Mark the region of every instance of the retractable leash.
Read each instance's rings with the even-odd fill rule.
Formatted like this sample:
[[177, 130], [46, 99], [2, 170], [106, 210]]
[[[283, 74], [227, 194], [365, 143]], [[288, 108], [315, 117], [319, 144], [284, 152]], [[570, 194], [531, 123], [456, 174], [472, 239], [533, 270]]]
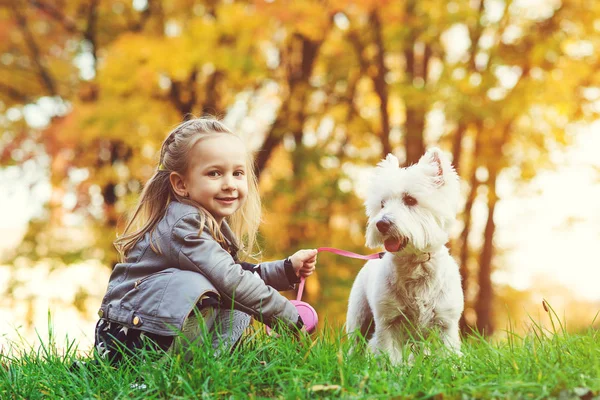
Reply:
[[312, 333], [316, 328], [318, 321], [318, 316], [316, 310], [308, 303], [301, 300], [305, 284], [305, 277], [301, 277], [300, 285], [299, 286], [296, 300], [289, 300], [296, 308], [306, 328], [307, 332]]
[[[305, 284], [305, 277], [301, 277], [296, 300], [289, 300], [296, 307], [301, 318], [308, 333], [314, 332], [318, 323], [318, 316], [316, 310], [309, 304], [301, 300]], [[385, 252], [375, 253], [368, 255], [362, 255], [348, 251], [330, 247], [320, 247], [316, 250], [319, 252], [329, 252], [346, 257], [367, 260], [378, 259], [382, 258]], [[270, 332], [269, 328], [266, 332]]]
[[[305, 283], [305, 277], [302, 276], [300, 279], [300, 283], [298, 289], [297, 298], [294, 300], [289, 300], [296, 308], [304, 324], [305, 329], [309, 333], [313, 333], [316, 328], [318, 321], [318, 316], [315, 309], [309, 304], [301, 300], [304, 289]], [[267, 325], [267, 334], [271, 334], [271, 328]]]

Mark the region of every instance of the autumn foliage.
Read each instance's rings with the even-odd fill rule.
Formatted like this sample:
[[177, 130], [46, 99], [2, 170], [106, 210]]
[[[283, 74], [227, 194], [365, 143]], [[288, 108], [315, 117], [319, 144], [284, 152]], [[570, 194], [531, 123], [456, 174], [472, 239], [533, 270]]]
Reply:
[[[49, 163], [37, 165], [48, 170], [52, 191], [44, 215], [32, 222], [17, 255], [70, 262], [90, 258], [101, 258], [109, 268], [117, 259], [111, 244], [140, 188], [156, 167], [158, 149], [165, 134], [183, 118], [208, 114], [224, 117], [227, 124], [244, 135], [256, 153], [265, 213], [261, 234], [263, 259], [281, 258], [302, 247], [334, 246], [363, 253], [365, 219], [359, 190], [364, 171], [390, 151], [409, 164], [417, 160], [427, 145], [435, 144], [450, 152], [463, 182], [464, 207], [451, 248], [462, 269], [468, 310], [464, 324], [491, 333], [494, 329], [492, 271], [503, 266], [502, 254], [494, 245], [498, 178], [507, 173], [520, 185], [552, 165], [547, 150], [564, 147], [572, 138], [572, 127], [597, 117], [600, 94], [600, 2], [579, 0], [538, 1], [534, 7], [512, 0], [482, 1], [270, 0], [243, 1], [1, 0], [0, 5], [0, 109], [1, 117], [0, 163], [17, 166], [48, 156]], [[319, 257], [319, 273], [308, 282], [306, 298], [333, 321], [343, 322], [348, 289], [361, 263], [324, 254]], [[474, 228], [473, 208], [477, 203], [487, 211], [482, 231]], [[24, 118], [32, 108], [50, 118], [37, 126]]]

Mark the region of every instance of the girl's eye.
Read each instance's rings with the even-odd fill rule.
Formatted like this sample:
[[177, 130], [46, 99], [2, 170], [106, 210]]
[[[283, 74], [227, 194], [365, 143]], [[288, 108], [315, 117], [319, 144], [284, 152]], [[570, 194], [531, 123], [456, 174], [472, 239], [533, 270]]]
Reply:
[[244, 171], [240, 170], [234, 172], [234, 176], [242, 176], [244, 175]]
[[381, 203], [381, 208], [384, 208], [385, 204], [385, 200], [382, 200]]
[[215, 171], [209, 171], [207, 175], [211, 177], [214, 177], [219, 176], [219, 171], [213, 170]]
[[404, 204], [408, 206], [413, 206], [417, 204], [417, 199], [407, 194], [404, 194], [403, 199]]

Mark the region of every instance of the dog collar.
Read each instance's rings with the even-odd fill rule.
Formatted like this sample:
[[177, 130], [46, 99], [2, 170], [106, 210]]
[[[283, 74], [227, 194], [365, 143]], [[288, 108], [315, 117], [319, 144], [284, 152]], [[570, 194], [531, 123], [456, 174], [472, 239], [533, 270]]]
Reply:
[[410, 255], [401, 255], [393, 254], [396, 258], [400, 259], [404, 259], [413, 264], [421, 264], [427, 262], [431, 260], [431, 253], [426, 253], [416, 254]]

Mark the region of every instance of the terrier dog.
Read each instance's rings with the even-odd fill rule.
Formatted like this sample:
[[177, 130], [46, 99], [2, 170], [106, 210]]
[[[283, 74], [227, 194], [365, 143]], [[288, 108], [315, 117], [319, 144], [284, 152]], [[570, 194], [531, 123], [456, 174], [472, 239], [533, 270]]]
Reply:
[[370, 247], [384, 246], [386, 251], [382, 259], [368, 261], [357, 276], [350, 293], [346, 327], [348, 333], [359, 330], [364, 337], [369, 339], [368, 346], [371, 351], [387, 353], [395, 365], [403, 360], [403, 350], [411, 336], [424, 337], [433, 330], [438, 330], [445, 346], [460, 355], [459, 321], [464, 305], [459, 269], [445, 245], [449, 241], [448, 230], [455, 220], [459, 204], [459, 178], [447, 157], [438, 148], [432, 148], [421, 157], [418, 163], [406, 168], [400, 168], [398, 159], [390, 153], [375, 169], [365, 204], [368, 221], [365, 244]]

